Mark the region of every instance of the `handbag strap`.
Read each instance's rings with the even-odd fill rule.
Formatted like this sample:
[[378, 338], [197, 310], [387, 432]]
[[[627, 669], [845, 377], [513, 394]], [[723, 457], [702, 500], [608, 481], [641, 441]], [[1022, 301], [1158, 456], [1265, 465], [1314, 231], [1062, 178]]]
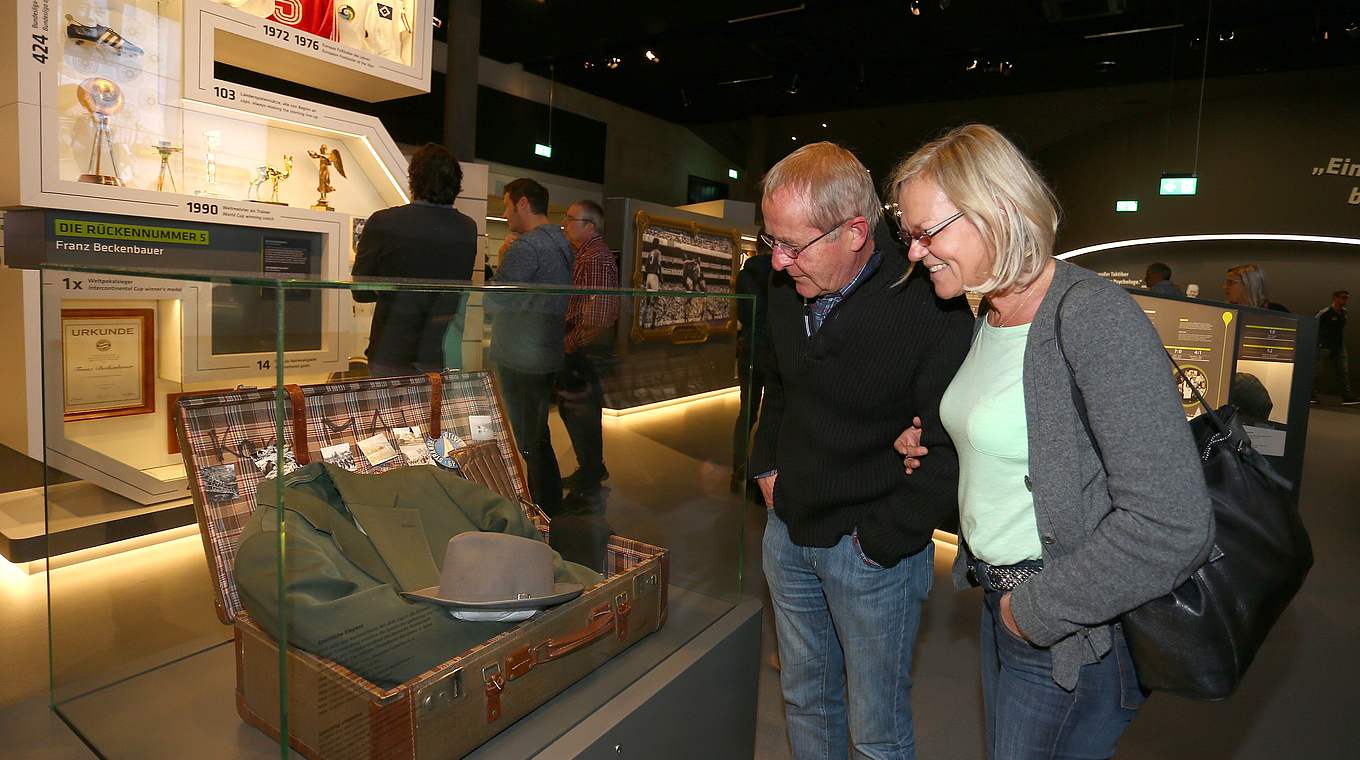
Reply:
[[1076, 380], [1075, 373], [1070, 361], [1067, 356], [1062, 337], [1062, 313], [1063, 307], [1070, 293], [1078, 287], [1080, 282], [1068, 288], [1063, 294], [1059, 301], [1055, 310], [1055, 333], [1060, 356], [1067, 371], [1071, 396], [1076, 410], [1089, 440], [1103, 464], [1104, 460], [1103, 453], [1091, 427], [1084, 396]]

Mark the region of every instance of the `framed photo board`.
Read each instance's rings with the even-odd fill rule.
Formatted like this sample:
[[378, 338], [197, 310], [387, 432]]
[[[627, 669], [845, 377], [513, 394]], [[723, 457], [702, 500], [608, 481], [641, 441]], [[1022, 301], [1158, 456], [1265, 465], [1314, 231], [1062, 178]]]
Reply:
[[675, 343], [699, 343], [707, 341], [710, 335], [735, 332], [737, 325], [735, 302], [729, 298], [704, 297], [703, 293], [734, 293], [741, 252], [739, 230], [708, 226], [685, 220], [653, 217], [641, 211], [636, 215], [633, 287], [657, 292], [674, 291], [695, 294], [691, 296], [641, 297], [634, 299], [633, 324], [630, 334], [633, 341], [666, 340]]
[[155, 314], [153, 309], [63, 309], [61, 313], [64, 420], [73, 421], [151, 413], [155, 411], [154, 383], [155, 375]]

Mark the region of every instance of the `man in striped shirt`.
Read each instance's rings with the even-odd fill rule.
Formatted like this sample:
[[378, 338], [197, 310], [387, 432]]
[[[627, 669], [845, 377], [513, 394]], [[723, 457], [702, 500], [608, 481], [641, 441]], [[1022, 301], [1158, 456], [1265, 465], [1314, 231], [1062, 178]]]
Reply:
[[[601, 413], [603, 394], [596, 363], [612, 355], [613, 329], [620, 313], [617, 296], [582, 293], [570, 297], [566, 314], [565, 367], [558, 380], [559, 410], [579, 464], [576, 472], [563, 479], [563, 486], [579, 493], [595, 489], [609, 476], [603, 460]], [[568, 207], [563, 229], [575, 252], [572, 285], [574, 289], [616, 288], [619, 284], [619, 271], [612, 252], [604, 241], [603, 208], [592, 200], [582, 199]]]

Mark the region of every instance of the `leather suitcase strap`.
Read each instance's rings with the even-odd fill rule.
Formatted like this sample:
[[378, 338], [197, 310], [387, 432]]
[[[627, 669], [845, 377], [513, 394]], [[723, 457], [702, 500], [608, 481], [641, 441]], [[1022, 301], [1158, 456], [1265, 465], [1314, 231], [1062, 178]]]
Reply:
[[310, 456], [308, 452], [307, 427], [304, 396], [301, 387], [295, 384], [288, 384], [284, 386], [289, 398], [292, 412], [293, 434], [293, 446], [295, 461], [300, 467], [310, 463]]
[[513, 651], [506, 657], [505, 673], [510, 681], [520, 678], [529, 673], [533, 668], [572, 653], [606, 637], [620, 626], [626, 626], [625, 622], [631, 606], [625, 602], [621, 605], [604, 604], [591, 611], [590, 621], [584, 628], [562, 637], [550, 638], [536, 645], [523, 647]]
[[442, 374], [437, 372], [430, 372], [425, 374], [429, 381], [431, 388], [430, 398], [431, 404], [428, 424], [429, 436], [436, 439], [442, 434], [442, 389], [443, 383]]

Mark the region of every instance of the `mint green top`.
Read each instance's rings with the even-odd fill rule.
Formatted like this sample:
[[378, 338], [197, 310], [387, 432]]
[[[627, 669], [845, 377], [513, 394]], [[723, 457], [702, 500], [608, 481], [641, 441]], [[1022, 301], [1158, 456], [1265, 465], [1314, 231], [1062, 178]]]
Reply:
[[1036, 524], [1033, 498], [1025, 483], [1029, 468], [1028, 436], [1022, 377], [1024, 353], [1029, 331], [1029, 324], [1002, 328], [992, 327], [984, 318], [965, 360], [940, 401], [940, 417], [957, 450], [960, 464], [959, 495], [961, 533], [973, 555], [991, 565], [1008, 565], [1040, 557], [1042, 549]]

